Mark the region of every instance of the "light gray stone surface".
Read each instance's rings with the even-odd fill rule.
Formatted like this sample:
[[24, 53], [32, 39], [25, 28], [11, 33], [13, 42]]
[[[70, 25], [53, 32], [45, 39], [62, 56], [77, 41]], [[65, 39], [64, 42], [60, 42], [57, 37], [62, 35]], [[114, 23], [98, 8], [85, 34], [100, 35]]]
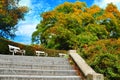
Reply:
[[77, 76], [77, 74], [75, 70], [73, 70], [73, 68], [69, 63], [67, 59], [58, 57], [40, 57], [24, 56], [20, 56], [4, 55], [0, 55], [0, 80], [80, 80], [80, 76]]
[[0, 80], [80, 80], [80, 77], [78, 76], [37, 76], [33, 75], [35, 76], [31, 75], [0, 75]]
[[76, 53], [71, 53], [74, 51], [68, 53], [70, 54], [70, 55], [79, 67], [86, 77], [88, 74], [96, 73], [84, 60], [83, 58]]
[[70, 49], [69, 54], [75, 62], [85, 76], [86, 78], [87, 76], [87, 80], [104, 80], [104, 78], [103, 74], [96, 73], [85, 61], [79, 54], [78, 56], [78, 52], [77, 54], [76, 50], [71, 50]]

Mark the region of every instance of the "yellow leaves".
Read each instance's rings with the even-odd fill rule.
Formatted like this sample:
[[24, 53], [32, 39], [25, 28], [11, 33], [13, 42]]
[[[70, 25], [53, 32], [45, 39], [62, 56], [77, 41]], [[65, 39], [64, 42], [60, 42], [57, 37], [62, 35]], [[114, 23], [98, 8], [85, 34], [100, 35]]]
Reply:
[[61, 25], [61, 26], [65, 24], [66, 22], [65, 17], [66, 19], [66, 15], [62, 13], [58, 13], [57, 16], [57, 20], [59, 21], [55, 24]]
[[0, 9], [0, 14], [5, 15], [6, 11], [7, 10]]
[[17, 9], [22, 13], [28, 12], [28, 7], [23, 6], [19, 8]]
[[78, 1], [74, 3], [73, 7], [79, 9], [81, 9], [87, 6], [86, 5], [84, 2], [80, 2]]
[[95, 5], [90, 8], [88, 8], [87, 7], [86, 12], [92, 15], [96, 13], [100, 12], [101, 8], [98, 7], [100, 6]]
[[83, 12], [81, 15], [82, 23], [84, 24], [85, 23], [84, 27], [87, 23], [88, 24], [95, 22], [94, 21], [94, 19], [92, 15], [86, 12]]
[[102, 20], [110, 18], [111, 19], [115, 19], [115, 17], [112, 13], [106, 12], [108, 13], [105, 13], [101, 16], [96, 19], [101, 20]]
[[50, 28], [46, 31], [48, 32], [46, 33], [57, 34], [57, 30], [58, 26], [54, 26]]
[[5, 8], [4, 10], [6, 4], [5, 0], [1, 0], [0, 3], [0, 14], [4, 15], [6, 12]]
[[115, 12], [115, 13], [119, 12], [116, 6], [111, 3], [109, 4], [108, 5], [105, 10], [107, 12], [111, 13]]
[[91, 17], [92, 18], [91, 14], [87, 13], [88, 12], [84, 12], [80, 15], [82, 15], [82, 18], [86, 18]]
[[56, 14], [56, 12], [54, 11], [49, 11], [51, 12], [46, 12], [43, 14], [42, 15], [43, 18], [46, 19], [53, 18]]
[[[111, 54], [120, 54], [119, 52], [120, 48], [120, 39], [109, 39], [105, 40], [100, 40], [96, 42], [95, 41], [95, 45], [101, 45], [102, 46], [102, 50], [106, 49], [106, 51], [110, 51]], [[111, 50], [109, 49], [112, 48]], [[112, 51], [112, 49], [113, 49], [113, 50]]]
[[62, 5], [65, 6], [71, 7], [72, 5], [72, 3], [68, 2], [66, 2]]
[[73, 4], [69, 2], [64, 2], [64, 4], [62, 4], [56, 7], [55, 10], [65, 7], [71, 7]]
[[82, 10], [80, 9], [73, 8], [73, 11], [75, 15], [80, 15], [82, 12]]
[[74, 13], [72, 14], [67, 15], [68, 17], [72, 19], [77, 20], [78, 23], [81, 24], [82, 24], [82, 19], [81, 21], [82, 16], [78, 15], [77, 15]]

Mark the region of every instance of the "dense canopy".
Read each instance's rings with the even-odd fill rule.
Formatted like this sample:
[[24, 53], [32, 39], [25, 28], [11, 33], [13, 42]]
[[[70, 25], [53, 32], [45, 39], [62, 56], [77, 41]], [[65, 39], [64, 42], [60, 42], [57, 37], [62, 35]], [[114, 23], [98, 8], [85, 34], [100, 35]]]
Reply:
[[108, 4], [106, 8], [105, 9], [101, 9], [99, 6], [95, 5], [88, 7], [87, 6], [85, 3], [78, 1], [74, 2], [76, 3], [65, 2], [65, 3], [58, 6], [53, 10], [51, 11], [45, 12], [41, 15], [43, 18], [43, 20], [38, 24], [36, 28], [37, 30], [33, 33], [32, 38], [33, 43], [40, 43], [46, 47], [46, 48], [59, 49], [69, 50], [70, 49], [76, 49], [81, 47], [85, 44], [90, 44], [94, 41], [101, 40], [101, 39], [118, 38], [120, 37], [120, 12], [115, 5], [111, 4], [113, 3]]

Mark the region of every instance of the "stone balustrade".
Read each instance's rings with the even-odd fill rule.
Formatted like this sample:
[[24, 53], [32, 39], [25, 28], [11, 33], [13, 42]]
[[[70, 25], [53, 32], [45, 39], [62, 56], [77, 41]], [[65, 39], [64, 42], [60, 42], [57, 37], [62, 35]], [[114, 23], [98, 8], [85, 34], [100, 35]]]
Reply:
[[70, 49], [69, 54], [74, 61], [82, 72], [86, 78], [88, 80], [104, 80], [103, 74], [96, 73], [84, 60], [81, 56], [77, 54], [76, 50], [71, 50]]

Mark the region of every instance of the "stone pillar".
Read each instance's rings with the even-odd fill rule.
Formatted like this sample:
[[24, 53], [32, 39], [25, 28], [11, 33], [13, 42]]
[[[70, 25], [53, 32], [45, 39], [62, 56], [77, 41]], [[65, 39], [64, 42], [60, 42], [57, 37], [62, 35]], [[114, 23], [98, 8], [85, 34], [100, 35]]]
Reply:
[[96, 73], [94, 74], [88, 74], [87, 76], [87, 80], [104, 80], [104, 78], [103, 74]]
[[77, 53], [76, 50], [69, 50], [69, 54], [72, 53]]

